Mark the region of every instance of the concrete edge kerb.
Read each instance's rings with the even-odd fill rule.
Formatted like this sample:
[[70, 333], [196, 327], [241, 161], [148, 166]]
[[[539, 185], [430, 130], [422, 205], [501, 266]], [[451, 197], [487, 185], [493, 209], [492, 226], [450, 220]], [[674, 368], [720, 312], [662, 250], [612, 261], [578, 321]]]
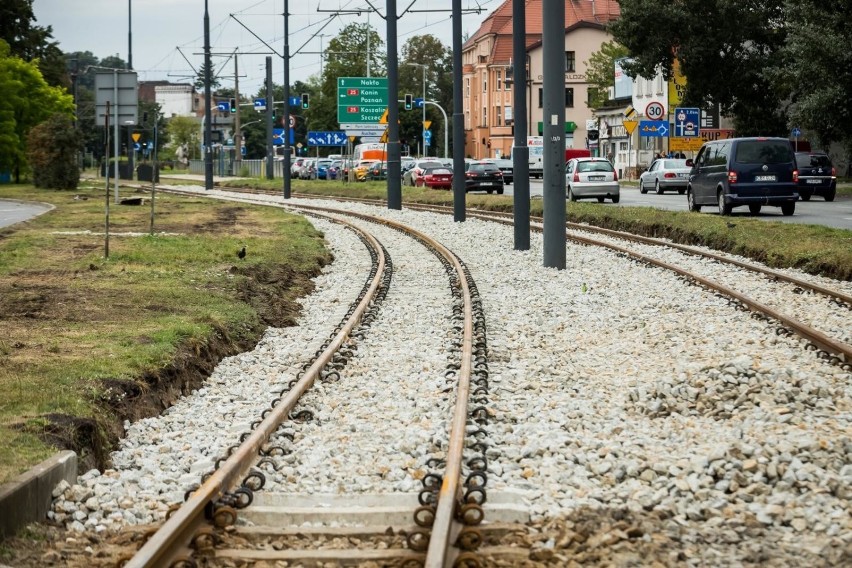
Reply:
[[45, 520], [53, 499], [52, 494], [55, 487], [63, 480], [73, 485], [77, 478], [77, 454], [71, 450], [60, 452], [24, 473], [11, 482], [0, 485], [0, 537], [12, 536], [20, 529], [30, 523]]

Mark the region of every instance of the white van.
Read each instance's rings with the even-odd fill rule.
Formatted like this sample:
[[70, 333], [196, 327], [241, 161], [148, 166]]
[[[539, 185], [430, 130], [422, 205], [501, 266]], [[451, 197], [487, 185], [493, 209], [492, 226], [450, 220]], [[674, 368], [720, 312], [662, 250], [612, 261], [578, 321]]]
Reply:
[[[529, 152], [528, 164], [530, 178], [539, 178], [543, 177], [543, 136], [529, 136], [527, 139], [527, 144]], [[512, 147], [512, 154], [509, 159], [513, 159], [514, 145]]]

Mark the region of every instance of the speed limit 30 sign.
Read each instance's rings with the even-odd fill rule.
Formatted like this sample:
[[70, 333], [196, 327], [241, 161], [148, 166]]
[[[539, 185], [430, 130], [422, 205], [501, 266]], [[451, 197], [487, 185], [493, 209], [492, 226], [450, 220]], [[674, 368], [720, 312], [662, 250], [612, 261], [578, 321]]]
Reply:
[[666, 113], [665, 108], [662, 103], [654, 101], [648, 104], [645, 110], [645, 115], [648, 119], [653, 120], [659, 120], [663, 119]]

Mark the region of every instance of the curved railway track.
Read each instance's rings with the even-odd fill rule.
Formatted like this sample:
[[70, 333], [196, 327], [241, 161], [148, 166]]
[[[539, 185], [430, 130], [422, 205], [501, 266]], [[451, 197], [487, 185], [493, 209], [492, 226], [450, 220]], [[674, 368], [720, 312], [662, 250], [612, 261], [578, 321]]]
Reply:
[[[821, 356], [848, 369], [852, 368], [852, 341], [846, 336], [836, 337], [837, 325], [830, 325], [828, 330], [818, 328], [818, 323], [802, 321], [808, 314], [808, 304], [815, 299], [810, 295], [816, 295], [831, 303], [841, 325], [852, 309], [852, 295], [819, 284], [758, 265], [695, 247], [603, 228], [567, 223], [566, 239], [583, 245], [603, 247], [643, 263], [674, 272], [680, 276], [726, 298], [735, 308], [749, 310], [758, 318], [769, 318], [778, 322], [777, 334], [782, 335], [796, 334], [806, 341], [806, 348], [817, 350]], [[684, 269], [675, 262], [660, 259], [649, 251], [642, 252], [626, 247], [618, 241], [678, 252], [685, 258], [692, 257], [749, 271], [762, 276], [769, 282], [785, 284], [788, 288], [775, 287], [773, 293], [761, 300], [695, 270]], [[511, 214], [468, 209], [467, 217], [508, 225], [513, 223]], [[386, 205], [383, 200], [329, 197], [295, 193], [293, 197], [361, 203], [368, 205]], [[408, 209], [446, 214], [452, 214], [452, 207], [432, 205], [405, 204]], [[254, 190], [229, 190], [235, 193], [279, 195], [278, 192]], [[778, 308], [782, 305], [797, 305], [796, 311], [801, 317], [790, 315], [789, 310]], [[531, 230], [541, 231], [540, 218], [532, 218]], [[596, 238], [588, 233], [600, 235], [605, 238]]]
[[[266, 484], [262, 466], [283, 449], [269, 442], [286, 420], [311, 420], [310, 411], [293, 412], [301, 397], [317, 381], [333, 381], [358, 345], [353, 342], [368, 331], [390, 286], [392, 263], [381, 244], [367, 231], [339, 218], [343, 215], [387, 226], [420, 242], [441, 261], [448, 276], [453, 302], [454, 361], [449, 364], [445, 377], [455, 394], [445, 458], [429, 460], [430, 471], [422, 480], [423, 487], [418, 497], [420, 506], [411, 511], [415, 528], [396, 529], [395, 550], [389, 548], [387, 535], [367, 535], [357, 549], [334, 552], [331, 556], [357, 562], [379, 560], [405, 566], [480, 566], [475, 550], [484, 542], [479, 526], [484, 518], [487, 437], [488, 371], [485, 319], [479, 295], [469, 271], [455, 255], [434, 239], [405, 225], [367, 215], [315, 207], [293, 207], [305, 213], [348, 225], [368, 247], [373, 261], [372, 270], [359, 295], [344, 318], [317, 352], [241, 439], [241, 444], [228, 449], [216, 462], [215, 470], [204, 475], [200, 487], [187, 492], [184, 504], [171, 511], [164, 525], [151, 532], [138, 552], [123, 565], [130, 567], [169, 566], [196, 566], [198, 557], [220, 556], [247, 563], [258, 559], [249, 548], [214, 551], [224, 528], [236, 524], [240, 510], [251, 506], [255, 495]], [[288, 549], [286, 560], [307, 562], [328, 561], [330, 556], [309, 545], [300, 550]]]

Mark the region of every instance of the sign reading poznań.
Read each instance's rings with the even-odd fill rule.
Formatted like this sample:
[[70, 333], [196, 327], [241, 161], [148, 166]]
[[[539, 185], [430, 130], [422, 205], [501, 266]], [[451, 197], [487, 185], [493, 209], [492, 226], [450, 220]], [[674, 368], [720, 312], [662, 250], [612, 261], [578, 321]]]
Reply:
[[337, 79], [338, 93], [337, 101], [338, 109], [338, 123], [370, 123], [374, 124], [378, 122], [388, 105], [388, 89], [386, 77], [345, 77]]

